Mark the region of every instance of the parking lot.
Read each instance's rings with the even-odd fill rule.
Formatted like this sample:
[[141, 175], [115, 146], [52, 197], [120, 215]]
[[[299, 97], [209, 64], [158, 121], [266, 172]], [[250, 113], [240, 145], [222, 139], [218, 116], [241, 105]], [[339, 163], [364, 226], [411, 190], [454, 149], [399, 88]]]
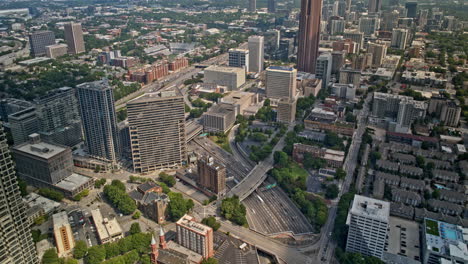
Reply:
[[98, 240], [95, 228], [92, 222], [91, 216], [89, 212], [85, 210], [81, 210], [77, 209], [69, 212], [68, 214], [70, 225], [71, 225], [75, 240], [81, 240], [86, 242], [89, 248], [90, 247], [98, 244]]
[[313, 228], [299, 210], [287, 196], [278, 186], [267, 190], [263, 187], [267, 186], [265, 184], [246, 199], [243, 201], [247, 209], [247, 218], [250, 228], [259, 232], [270, 235], [273, 234], [287, 232], [291, 232], [294, 234], [312, 233]]

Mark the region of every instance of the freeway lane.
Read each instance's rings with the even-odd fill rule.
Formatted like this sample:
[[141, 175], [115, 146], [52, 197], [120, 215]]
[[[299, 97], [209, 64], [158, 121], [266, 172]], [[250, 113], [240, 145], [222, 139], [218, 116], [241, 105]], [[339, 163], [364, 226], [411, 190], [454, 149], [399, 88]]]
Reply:
[[[227, 196], [230, 197], [235, 195], [238, 196], [241, 201], [248, 197], [248, 196], [262, 184], [267, 177], [267, 173], [273, 166], [274, 161], [273, 158], [273, 152], [281, 150], [284, 148], [285, 143], [284, 139], [285, 137], [284, 135], [273, 149], [272, 153], [264, 160], [258, 163], [252, 171], [238, 184], [234, 188], [230, 190]], [[293, 129], [296, 123], [289, 124], [288, 130], [285, 134]]]

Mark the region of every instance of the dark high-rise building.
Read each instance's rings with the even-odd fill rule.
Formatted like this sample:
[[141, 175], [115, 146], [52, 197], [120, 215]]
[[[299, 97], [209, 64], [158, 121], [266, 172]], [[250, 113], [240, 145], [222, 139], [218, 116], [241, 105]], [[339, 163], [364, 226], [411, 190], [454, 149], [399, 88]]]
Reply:
[[38, 262], [35, 248], [30, 231], [29, 225], [25, 211], [25, 207], [22, 200], [16, 177], [14, 164], [11, 158], [8, 144], [2, 127], [0, 124], [0, 155], [1, 159], [0, 176], [0, 221], [1, 225], [0, 232], [0, 263], [5, 264], [21, 264], [25, 263], [32, 264], [37, 264]]
[[382, 0], [369, 0], [368, 11], [370, 13], [376, 13], [380, 12], [382, 3]]
[[113, 89], [109, 84], [107, 78], [99, 81], [84, 83], [77, 86], [77, 91], [80, 113], [82, 120], [86, 146], [89, 154], [98, 157], [114, 162], [116, 162], [120, 155], [120, 140], [117, 125], [117, 121], [114, 103]]
[[65, 23], [64, 28], [65, 37], [68, 47], [68, 52], [72, 54], [78, 54], [84, 52], [85, 52], [85, 45], [83, 35], [82, 27], [80, 23], [69, 22], [71, 23]]
[[276, 11], [276, 0], [268, 0], [267, 6], [268, 10], [268, 13], [275, 13]]
[[80, 143], [82, 139], [82, 132], [81, 121], [78, 108], [78, 103], [75, 94], [75, 89], [68, 87], [65, 87], [52, 91], [46, 95], [35, 100], [36, 106], [36, 114], [39, 120], [40, 133], [43, 139], [62, 145], [72, 147]]
[[311, 73], [315, 73], [316, 69], [316, 63], [318, 55], [319, 42], [320, 38], [320, 30], [322, 7], [322, 0], [302, 0], [301, 5], [301, 9], [299, 29], [299, 43], [297, 59], [298, 63], [297, 64], [298, 70]]
[[55, 44], [55, 34], [51, 31], [39, 31], [33, 33], [29, 35], [29, 39], [31, 52], [34, 57], [47, 55], [46, 54], [46, 46], [53, 45]]
[[405, 7], [407, 11], [407, 17], [410, 18], [416, 18], [417, 14], [417, 2], [407, 2], [405, 5]]
[[249, 2], [248, 11], [252, 12], [256, 12], [256, 0], [248, 0]]
[[198, 183], [205, 188], [206, 188], [217, 195], [225, 191], [226, 177], [226, 168], [225, 166], [214, 161], [213, 157], [203, 157], [198, 160], [197, 168], [198, 176]]

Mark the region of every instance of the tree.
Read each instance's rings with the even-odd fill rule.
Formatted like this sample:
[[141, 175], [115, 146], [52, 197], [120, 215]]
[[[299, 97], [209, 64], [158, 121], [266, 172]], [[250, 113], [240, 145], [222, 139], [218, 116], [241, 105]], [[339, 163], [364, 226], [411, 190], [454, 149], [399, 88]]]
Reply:
[[220, 227], [221, 226], [220, 222], [216, 221], [216, 218], [212, 216], [202, 219], [201, 223], [213, 228], [213, 231], [217, 231]]
[[435, 189], [432, 193], [432, 198], [437, 199], [441, 198], [440, 197], [440, 191], [439, 189]]
[[139, 219], [141, 216], [141, 212], [138, 210], [133, 214], [132, 219]]
[[425, 161], [424, 157], [420, 156], [417, 156], [416, 159], [416, 163], [418, 167], [423, 168], [425, 167]]
[[179, 219], [189, 211], [193, 206], [193, 202], [191, 199], [187, 200], [184, 199], [181, 193], [177, 193], [171, 192], [169, 194], [170, 201], [167, 210], [169, 218], [172, 221], [176, 221]]
[[128, 215], [132, 214], [136, 209], [136, 205], [134, 200], [126, 193], [125, 189], [125, 185], [121, 182], [117, 180], [113, 180], [111, 184], [104, 187], [104, 194], [109, 200], [112, 204], [114, 206], [123, 214]]
[[90, 264], [98, 264], [102, 262], [106, 257], [106, 252], [104, 247], [102, 246], [94, 246], [90, 248], [89, 247], [88, 253], [85, 258], [85, 263]]
[[337, 185], [335, 184], [329, 184], [331, 185], [327, 185], [326, 189], [325, 196], [327, 199], [334, 199], [338, 197], [339, 189]]
[[347, 174], [346, 173], [342, 168], [338, 168], [336, 171], [335, 178], [339, 180], [341, 180], [345, 178]]
[[73, 258], [65, 258], [67, 259], [62, 259], [61, 264], [77, 264], [79, 263], [78, 260], [77, 260]]
[[168, 187], [173, 187], [176, 183], [176, 181], [174, 177], [167, 174], [163, 172], [162, 171], [159, 175], [161, 181], [165, 183]]
[[326, 165], [326, 161], [324, 159], [318, 158], [314, 158], [310, 153], [306, 153], [304, 156], [303, 163], [304, 167], [308, 169], [318, 169], [322, 168]]
[[240, 199], [236, 196], [231, 197], [223, 199], [222, 201], [221, 208], [221, 215], [227, 219], [237, 224], [242, 226], [247, 224], [246, 215], [246, 209], [244, 205], [240, 203]]
[[132, 235], [139, 233], [141, 233], [141, 229], [140, 226], [138, 222], [134, 222], [136, 223], [132, 223], [130, 229], [129, 228], [129, 233]]
[[60, 202], [64, 199], [64, 195], [60, 192], [47, 188], [41, 188], [40, 190], [39, 188], [38, 194], [45, 197], [49, 198], [55, 201]]
[[88, 250], [86, 242], [81, 240], [77, 240], [79, 241], [76, 241], [75, 246], [73, 252], [73, 256], [77, 259], [81, 259], [86, 255]]
[[288, 166], [289, 160], [288, 156], [285, 152], [281, 151], [276, 151], [274, 154], [274, 160], [275, 164], [281, 167], [285, 167]]
[[42, 258], [42, 264], [61, 264], [61, 262], [59, 258], [55, 248], [51, 248], [47, 250], [46, 250]]
[[201, 263], [202, 264], [218, 264], [218, 260], [214, 258], [211, 257], [207, 259], [204, 258]]

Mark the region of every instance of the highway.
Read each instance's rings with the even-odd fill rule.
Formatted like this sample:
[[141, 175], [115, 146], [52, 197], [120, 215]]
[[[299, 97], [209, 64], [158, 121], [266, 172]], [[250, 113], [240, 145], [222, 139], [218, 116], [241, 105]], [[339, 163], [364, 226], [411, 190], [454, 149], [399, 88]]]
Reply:
[[[274, 161], [273, 158], [273, 153], [276, 151], [282, 150], [285, 144], [284, 135], [273, 149], [272, 153], [264, 160], [258, 163], [254, 168], [242, 181], [229, 191], [227, 195], [229, 197], [236, 195], [241, 201], [246, 198], [262, 184], [267, 177], [267, 173], [273, 166]], [[291, 131], [294, 127], [295, 123], [289, 125], [287, 132]]]
[[329, 210], [328, 220], [322, 229], [322, 235], [318, 244], [320, 247], [318, 255], [315, 263], [325, 262], [330, 263], [334, 255], [334, 251], [336, 247], [336, 242], [331, 239], [331, 235], [336, 216], [337, 204], [342, 195], [348, 192], [353, 179], [355, 169], [356, 169], [359, 150], [362, 141], [362, 137], [365, 131], [367, 119], [369, 112], [368, 106], [373, 94], [369, 94], [366, 99], [363, 107], [358, 116], [358, 122], [357, 129], [352, 138], [352, 142], [348, 152], [346, 160], [343, 168], [346, 172], [346, 177], [343, 183], [342, 183], [340, 192], [338, 196], [334, 201], [333, 204]]

